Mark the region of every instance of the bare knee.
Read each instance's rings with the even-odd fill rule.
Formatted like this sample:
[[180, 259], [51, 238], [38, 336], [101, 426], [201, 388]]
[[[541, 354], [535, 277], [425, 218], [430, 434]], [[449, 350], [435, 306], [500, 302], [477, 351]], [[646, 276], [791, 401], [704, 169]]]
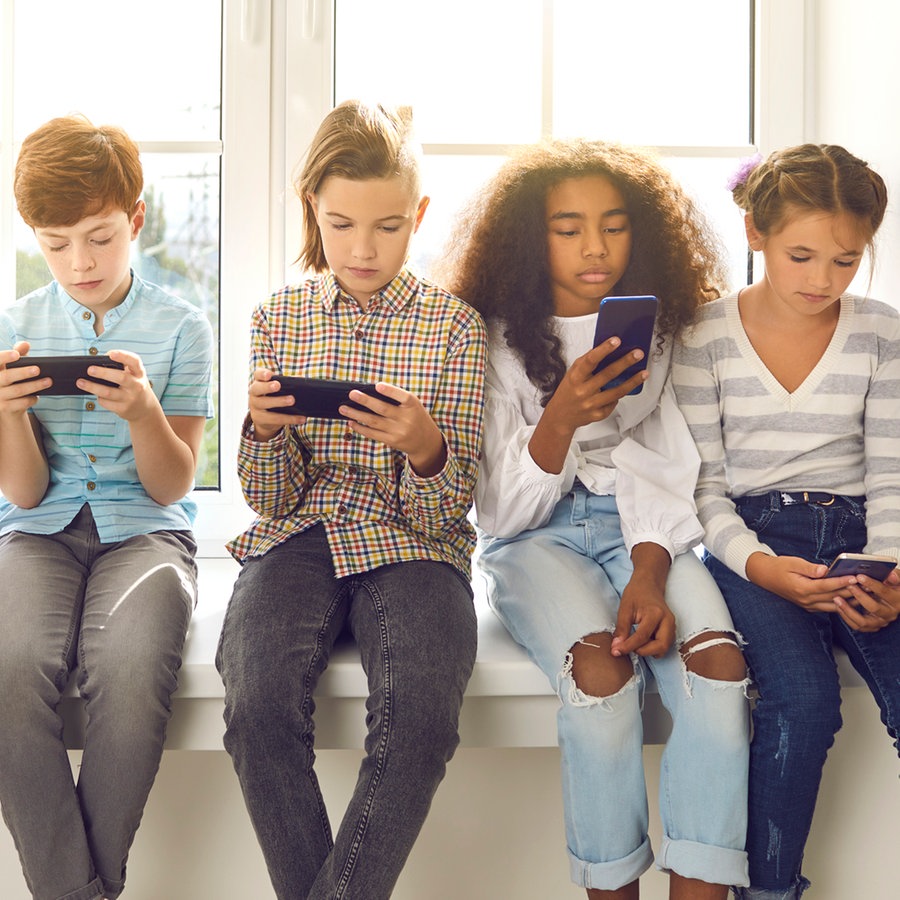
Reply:
[[572, 677], [579, 690], [586, 695], [596, 697], [609, 697], [620, 691], [634, 675], [634, 667], [630, 657], [614, 657], [611, 653], [612, 634], [607, 633], [595, 633], [583, 638], [571, 648], [572, 662]]
[[747, 678], [747, 666], [734, 634], [713, 631], [701, 633], [683, 644], [680, 649], [682, 657], [688, 670], [703, 677], [713, 680], [741, 682]]

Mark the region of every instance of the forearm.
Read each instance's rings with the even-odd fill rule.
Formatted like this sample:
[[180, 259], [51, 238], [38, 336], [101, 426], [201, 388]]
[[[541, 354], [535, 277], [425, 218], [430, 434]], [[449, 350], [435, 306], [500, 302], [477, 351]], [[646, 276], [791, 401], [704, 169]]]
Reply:
[[151, 414], [130, 422], [130, 431], [138, 477], [147, 494], [160, 505], [169, 505], [185, 497], [193, 486], [196, 469], [196, 459], [195, 452], [191, 445], [176, 433], [160, 407]]
[[11, 503], [24, 509], [36, 507], [42, 500], [49, 484], [49, 468], [30, 416], [5, 417], [0, 423], [0, 492]]

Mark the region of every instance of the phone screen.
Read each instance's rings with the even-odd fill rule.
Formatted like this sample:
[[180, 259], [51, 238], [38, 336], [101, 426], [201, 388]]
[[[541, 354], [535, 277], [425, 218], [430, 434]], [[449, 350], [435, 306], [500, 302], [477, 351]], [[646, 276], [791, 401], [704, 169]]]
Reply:
[[[614, 336], [620, 337], [621, 345], [601, 361], [594, 371], [598, 372], [634, 349], [641, 349], [644, 354], [643, 358], [629, 367], [621, 374], [606, 384], [605, 388], [615, 387], [647, 368], [658, 305], [658, 299], [653, 296], [606, 297], [602, 300], [599, 309], [594, 338], [594, 347]], [[634, 394], [641, 392], [642, 384], [629, 393]]]

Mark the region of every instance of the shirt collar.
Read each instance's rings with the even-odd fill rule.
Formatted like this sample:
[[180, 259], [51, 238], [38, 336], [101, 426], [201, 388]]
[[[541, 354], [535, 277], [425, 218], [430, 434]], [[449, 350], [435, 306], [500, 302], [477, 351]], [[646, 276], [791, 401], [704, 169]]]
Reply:
[[[131, 270], [132, 282], [128, 294], [117, 306], [107, 312], [104, 319], [104, 328], [108, 328], [125, 315], [133, 304], [142, 284], [141, 279]], [[75, 319], [82, 320], [85, 312], [89, 312], [92, 318], [96, 315], [93, 310], [81, 304], [69, 295], [59, 283], [55, 281], [55, 289], [58, 297], [64, 309]]]
[[[419, 283], [415, 276], [404, 268], [386, 285], [372, 296], [367, 311], [372, 311], [383, 304], [388, 314], [398, 314], [413, 301], [418, 291]], [[342, 290], [333, 272], [328, 272], [322, 278], [322, 300], [324, 309], [330, 312], [339, 299], [358, 306], [356, 300]]]

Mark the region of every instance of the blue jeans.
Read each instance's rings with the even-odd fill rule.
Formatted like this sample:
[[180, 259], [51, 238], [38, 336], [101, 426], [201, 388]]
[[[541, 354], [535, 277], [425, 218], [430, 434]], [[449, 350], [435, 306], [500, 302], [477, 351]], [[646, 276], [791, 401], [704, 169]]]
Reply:
[[[336, 579], [323, 527], [313, 527], [258, 557], [245, 560], [226, 614], [216, 662], [226, 687], [226, 749], [231, 755], [276, 894], [282, 900], [378, 900], [389, 897], [428, 812], [432, 798], [458, 743], [458, 714], [475, 659], [477, 631], [471, 585], [447, 564], [422, 560], [383, 566], [354, 576]], [[335, 839], [314, 771], [314, 690], [336, 640], [347, 626], [359, 647], [369, 687], [365, 754], [354, 791]]]
[[[87, 505], [63, 532], [45, 536], [12, 532], [0, 538], [0, 803], [19, 853], [27, 883], [36, 900], [91, 900], [117, 897], [124, 888], [126, 859], [159, 765], [184, 641], [196, 597], [195, 544], [189, 532], [155, 532], [112, 544], [101, 544]], [[63, 739], [58, 705], [73, 668], [87, 712], [83, 754], [76, 786]]]
[[[802, 856], [810, 828], [826, 755], [842, 723], [840, 713], [840, 687], [832, 645], [844, 648], [876, 698], [886, 727], [896, 746], [900, 721], [900, 621], [872, 634], [852, 631], [836, 613], [812, 613], [743, 579], [711, 555], [705, 563], [720, 586], [736, 625], [746, 640], [745, 654], [760, 695], [753, 714], [754, 735], [751, 748], [748, 844], [751, 889], [737, 896], [782, 900], [799, 897], [810, 883], [801, 874]], [[767, 495], [739, 498], [735, 506], [747, 525], [777, 554], [801, 557], [812, 562], [827, 563], [840, 552], [861, 550], [866, 540], [864, 498], [837, 498], [830, 506], [816, 503], [783, 504], [779, 491]]]
[[676, 646], [661, 659], [634, 660], [635, 676], [616, 695], [602, 698], [587, 696], [578, 689], [571, 674], [572, 647], [585, 636], [614, 630], [620, 596], [633, 571], [624, 545], [615, 500], [576, 489], [559, 502], [547, 526], [524, 532], [512, 539], [484, 538], [478, 564], [487, 577], [489, 601], [503, 623], [547, 676], [559, 695], [558, 734], [562, 758], [564, 811], [572, 881], [583, 887], [614, 890], [637, 879], [654, 861], [648, 834], [648, 807], [644, 779], [641, 698], [644, 679], [652, 673], [674, 725], [662, 759], [660, 791], [663, 843], [657, 858], [659, 868], [716, 884], [747, 884], [747, 864], [744, 850], [749, 713], [745, 682], [712, 681], [688, 671], [676, 647], [705, 631], [735, 632], [719, 591], [692, 551], [675, 559], [667, 581], [666, 600], [677, 620]]

